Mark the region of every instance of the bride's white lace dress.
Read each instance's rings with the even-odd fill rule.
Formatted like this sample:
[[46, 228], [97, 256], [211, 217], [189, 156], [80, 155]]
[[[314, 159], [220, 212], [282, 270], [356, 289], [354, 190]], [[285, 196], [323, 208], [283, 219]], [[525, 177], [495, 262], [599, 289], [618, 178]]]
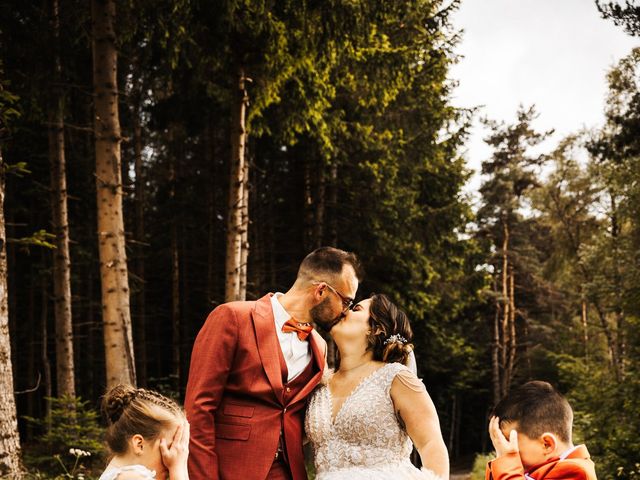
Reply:
[[307, 410], [305, 422], [306, 433], [313, 446], [317, 480], [330, 480], [435, 479], [439, 478], [430, 471], [417, 469], [410, 461], [412, 446], [411, 440], [398, 421], [390, 395], [391, 386], [396, 375], [402, 371], [408, 371], [407, 367], [398, 363], [390, 363], [381, 367], [363, 380], [344, 402], [334, 418], [332, 418], [332, 402], [331, 393], [326, 381], [312, 394]]

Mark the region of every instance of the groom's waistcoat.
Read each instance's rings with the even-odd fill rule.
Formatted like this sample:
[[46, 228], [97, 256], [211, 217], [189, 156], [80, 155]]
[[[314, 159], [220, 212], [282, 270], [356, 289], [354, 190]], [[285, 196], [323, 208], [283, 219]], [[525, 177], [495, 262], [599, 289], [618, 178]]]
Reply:
[[290, 466], [294, 480], [306, 479], [302, 446], [303, 427], [306, 398], [320, 380], [325, 362], [326, 344], [315, 331], [308, 337], [312, 357], [310, 363], [299, 376], [286, 384], [286, 367], [277, 336], [270, 299], [268, 295], [255, 302], [234, 302], [221, 305], [209, 315], [194, 344], [185, 401], [185, 408], [191, 427], [189, 466], [190, 480], [245, 479], [265, 479], [280, 445], [284, 447], [285, 456]]
[[[305, 369], [291, 381], [287, 382], [288, 374], [287, 364], [281, 350], [279, 350], [279, 357], [283, 383], [283, 406], [291, 405], [291, 400], [300, 394], [300, 393], [309, 383], [318, 371], [318, 365], [314, 362], [313, 353], [311, 360]], [[289, 458], [296, 455], [299, 447], [302, 443], [302, 438], [298, 439], [297, 435], [300, 431], [297, 422], [284, 422], [283, 427], [280, 448], [287, 463], [290, 463]], [[294, 479], [306, 477], [306, 471], [301, 471], [294, 475]], [[305, 409], [304, 408], [298, 412], [301, 416], [301, 422], [304, 422]], [[291, 465], [292, 473], [295, 465]], [[304, 462], [301, 466], [304, 468]], [[301, 467], [297, 464], [296, 467]]]

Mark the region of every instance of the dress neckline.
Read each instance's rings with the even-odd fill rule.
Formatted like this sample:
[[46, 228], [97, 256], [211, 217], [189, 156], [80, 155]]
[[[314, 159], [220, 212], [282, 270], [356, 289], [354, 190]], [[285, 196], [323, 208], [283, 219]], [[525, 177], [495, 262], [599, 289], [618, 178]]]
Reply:
[[105, 470], [100, 477], [101, 480], [116, 480], [120, 473], [127, 471], [133, 471], [140, 474], [143, 477], [150, 480], [156, 478], [156, 471], [152, 470], [141, 464], [128, 464], [130, 465], [114, 466], [108, 466]]
[[385, 364], [378, 368], [373, 371], [361, 379], [359, 383], [354, 387], [348, 395], [347, 395], [334, 416], [333, 413], [333, 395], [331, 391], [330, 382], [331, 380], [327, 381], [326, 388], [328, 394], [330, 413], [330, 421], [331, 425], [334, 425], [344, 408], [348, 401], [354, 396], [364, 383], [389, 365], [389, 363], [385, 363]]

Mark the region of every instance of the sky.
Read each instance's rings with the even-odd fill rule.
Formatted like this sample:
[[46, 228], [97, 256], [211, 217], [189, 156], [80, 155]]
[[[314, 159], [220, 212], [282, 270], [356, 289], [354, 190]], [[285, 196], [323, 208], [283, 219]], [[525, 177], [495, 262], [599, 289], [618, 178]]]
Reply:
[[[490, 157], [491, 151], [483, 142], [486, 133], [477, 119], [485, 116], [493, 120], [513, 122], [519, 103], [528, 106], [534, 103], [540, 116], [534, 125], [540, 132], [555, 128], [555, 133], [543, 147], [551, 149], [560, 139], [585, 127], [590, 128], [602, 125], [607, 91], [606, 72], [636, 46], [640, 46], [640, 39], [632, 37], [608, 20], [602, 20], [593, 0], [463, 0], [460, 9], [452, 16], [455, 28], [464, 30], [457, 52], [464, 57], [451, 70], [450, 77], [460, 82], [451, 100], [454, 105], [460, 107], [482, 106], [466, 146], [465, 156], [468, 167], [478, 172], [482, 161]], [[477, 200], [477, 191], [481, 182], [480, 175], [475, 173], [464, 190]]]

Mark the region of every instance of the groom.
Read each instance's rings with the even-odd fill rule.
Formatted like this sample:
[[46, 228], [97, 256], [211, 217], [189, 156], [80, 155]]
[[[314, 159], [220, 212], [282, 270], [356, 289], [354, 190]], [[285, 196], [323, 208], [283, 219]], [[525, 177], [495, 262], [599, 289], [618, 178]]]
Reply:
[[306, 398], [320, 381], [326, 362], [326, 343], [312, 328], [311, 322], [327, 330], [342, 317], [351, 306], [357, 290], [360, 273], [359, 261], [354, 254], [330, 247], [322, 247], [309, 254], [301, 263], [295, 283], [286, 293], [268, 294], [257, 301], [235, 302], [220, 305], [209, 315], [194, 344], [184, 407], [191, 426], [189, 465], [190, 480], [279, 479], [306, 480], [302, 441]]

